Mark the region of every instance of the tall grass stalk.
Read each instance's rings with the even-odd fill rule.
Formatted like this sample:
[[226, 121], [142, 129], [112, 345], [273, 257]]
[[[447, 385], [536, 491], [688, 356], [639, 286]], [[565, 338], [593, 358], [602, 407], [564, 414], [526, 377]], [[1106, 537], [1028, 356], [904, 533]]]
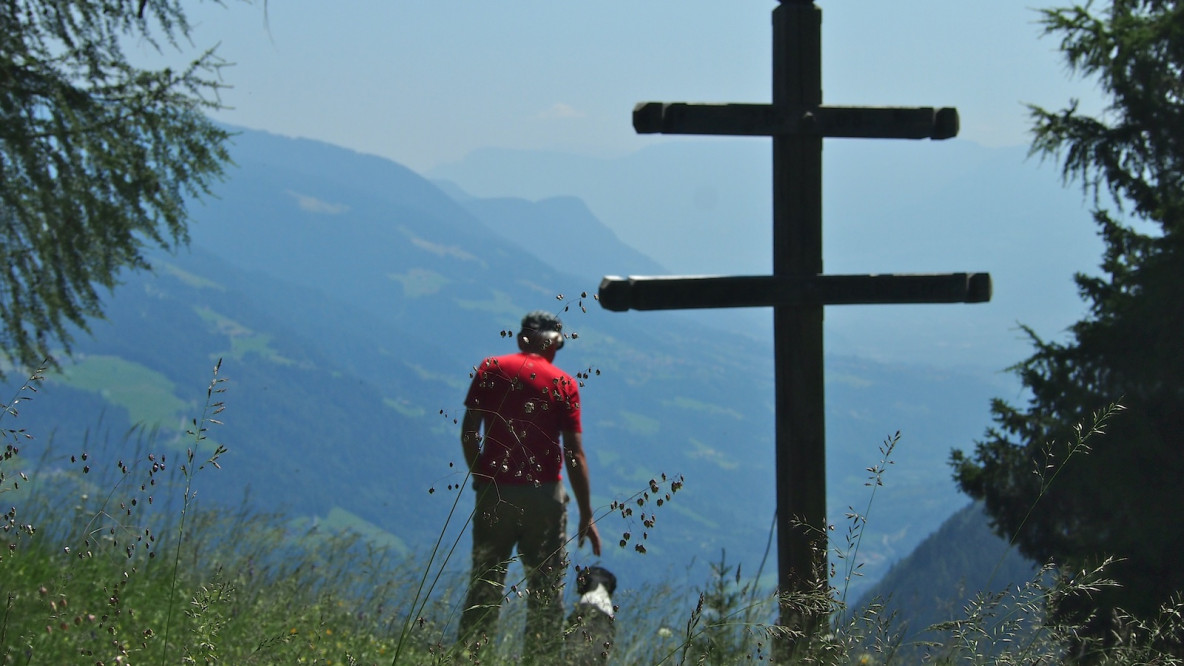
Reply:
[[871, 475], [865, 483], [865, 487], [871, 487], [867, 503], [862, 513], [857, 513], [850, 507], [846, 517], [850, 523], [846, 538], [847, 551], [837, 553], [838, 558], [844, 561], [843, 586], [839, 602], [841, 607], [845, 607], [848, 593], [852, 580], [862, 565], [857, 559], [864, 532], [878, 488], [883, 486], [883, 477], [887, 467], [895, 464], [891, 457], [901, 437], [901, 431], [896, 431], [894, 435], [884, 440], [879, 449], [882, 459], [875, 465], [866, 469]]
[[392, 660], [392, 666], [398, 663], [399, 658], [402, 654], [411, 628], [416, 619], [421, 616], [443, 574], [445, 566], [452, 557], [462, 537], [464, 529], [472, 522], [476, 509], [470, 512], [444, 558], [440, 563], [430, 586], [425, 587], [435, 561], [448, 528], [457, 511], [460, 500], [464, 495], [471, 478], [471, 470], [467, 470], [458, 488], [444, 523], [433, 546], [403, 623]]
[[162, 666], [168, 663], [170, 639], [182, 550], [185, 536], [186, 521], [194, 494], [192, 488], [192, 483], [197, 471], [204, 469], [206, 464], [219, 468], [218, 458], [228, 450], [219, 443], [207, 460], [195, 470], [193, 467], [197, 452], [207, 438], [206, 434], [210, 425], [222, 425], [221, 421], [214, 418], [225, 410], [224, 402], [217, 398], [226, 390], [220, 386], [226, 380], [218, 376], [222, 361], [220, 357], [213, 368], [211, 381], [207, 388], [207, 395], [200, 418], [194, 419], [192, 429], [186, 432], [192, 439], [192, 446], [187, 449], [186, 462], [180, 467], [185, 480], [184, 494], [177, 529], [177, 541], [175, 549], [167, 603], [167, 609], [160, 660]]

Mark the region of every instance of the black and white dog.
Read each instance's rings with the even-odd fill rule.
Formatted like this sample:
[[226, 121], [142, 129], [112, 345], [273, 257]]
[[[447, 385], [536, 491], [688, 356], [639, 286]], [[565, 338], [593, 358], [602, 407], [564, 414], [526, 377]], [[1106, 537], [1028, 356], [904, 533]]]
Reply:
[[611, 597], [616, 588], [616, 577], [605, 568], [592, 566], [577, 570], [576, 589], [580, 597], [569, 616], [564, 635], [564, 664], [571, 666], [596, 666], [606, 662], [614, 640], [614, 608]]

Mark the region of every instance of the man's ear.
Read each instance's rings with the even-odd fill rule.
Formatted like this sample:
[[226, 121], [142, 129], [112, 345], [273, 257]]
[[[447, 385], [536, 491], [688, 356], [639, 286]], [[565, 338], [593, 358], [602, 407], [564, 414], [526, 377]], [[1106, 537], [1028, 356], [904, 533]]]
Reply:
[[520, 332], [517, 339], [520, 350], [533, 353], [555, 352], [564, 346], [565, 339], [559, 331], [542, 331]]

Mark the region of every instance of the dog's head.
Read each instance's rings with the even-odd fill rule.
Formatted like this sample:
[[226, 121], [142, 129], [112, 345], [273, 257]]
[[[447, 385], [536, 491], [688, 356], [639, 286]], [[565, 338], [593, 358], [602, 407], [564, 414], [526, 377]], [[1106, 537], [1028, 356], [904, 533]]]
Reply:
[[578, 594], [583, 595], [595, 590], [598, 585], [603, 587], [610, 596], [614, 593], [617, 583], [615, 575], [602, 567], [594, 566], [578, 569], [576, 580], [576, 589]]
[[616, 588], [616, 576], [602, 567], [593, 566], [585, 568], [577, 568], [576, 585], [580, 598], [574, 605], [568, 620], [569, 626], [565, 633], [565, 663], [569, 666], [604, 666], [614, 641], [615, 627], [614, 621], [616, 609], [612, 600], [612, 595]]

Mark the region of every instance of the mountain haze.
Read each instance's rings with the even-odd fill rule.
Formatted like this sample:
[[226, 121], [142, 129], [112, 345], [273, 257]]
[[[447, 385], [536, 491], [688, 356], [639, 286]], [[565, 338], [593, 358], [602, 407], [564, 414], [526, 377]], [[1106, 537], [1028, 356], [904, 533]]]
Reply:
[[[438, 187], [398, 164], [315, 142], [245, 131], [235, 136], [234, 168], [211, 200], [194, 206], [190, 250], [154, 256], [155, 273], [130, 275], [107, 301], [108, 316], [77, 342], [77, 363], [50, 377], [36, 407], [21, 414], [31, 432], [53, 422], [55, 443], [94, 440], [96, 422], [120, 456], [120, 434], [139, 421], [160, 428], [160, 446], [184, 449], [179, 427], [197, 414], [213, 362], [222, 357], [227, 409], [213, 435], [231, 450], [201, 481], [203, 503], [284, 512], [295, 521], [352, 526], [385, 536], [404, 553], [423, 555], [444, 528], [455, 493], [464, 493], [456, 420], [472, 368], [484, 356], [514, 349], [505, 335], [528, 309], [544, 308], [560, 313], [574, 334], [556, 361], [569, 372], [587, 374], [581, 389], [595, 505], [604, 514], [605, 562], [629, 585], [684, 575], [696, 586], [721, 550], [753, 572], [762, 558], [774, 507], [772, 348], [766, 335], [736, 322], [767, 318], [765, 311], [720, 312], [708, 323], [676, 313], [609, 313], [592, 299], [599, 275], [661, 273], [658, 262], [622, 243], [578, 198], [473, 198]], [[832, 355], [827, 358], [828, 495], [832, 521], [868, 501], [867, 468], [879, 461], [879, 444], [897, 430], [904, 432], [892, 466], [878, 492], [860, 557], [866, 560], [864, 586], [940, 525], [959, 501], [944, 461], [950, 447], [967, 445], [987, 421], [988, 399], [1011, 385], [1005, 376], [916, 363], [906, 364]], [[640, 510], [657, 517], [651, 530], [606, 508], [681, 477], [686, 487], [659, 509], [652, 502]], [[445, 532], [460, 535], [459, 554], [467, 551], [462, 514]], [[463, 574], [468, 556], [460, 555], [447, 568]], [[614, 546], [626, 531], [632, 535], [625, 549]], [[582, 550], [572, 560], [585, 565], [591, 556]]]
[[[1027, 355], [1030, 346], [1016, 325], [1029, 325], [1046, 337], [1055, 338], [1084, 312], [1071, 278], [1075, 271], [1095, 272], [1101, 250], [1082, 192], [1063, 186], [1056, 167], [1028, 158], [1024, 147], [989, 148], [956, 139], [947, 141], [831, 140], [824, 142], [823, 240], [825, 272], [835, 274], [987, 271], [992, 275], [995, 290], [990, 304], [833, 307], [827, 309], [826, 350], [889, 362], [974, 366], [976, 372], [997, 372]], [[772, 201], [771, 148], [764, 139], [734, 139], [660, 141], [627, 156], [602, 158], [501, 149], [478, 150], [460, 162], [439, 166], [429, 174], [477, 197], [511, 196], [534, 200], [560, 195], [576, 195], [620, 238], [678, 275], [767, 274], [771, 271]], [[747, 317], [742, 327], [768, 338], [771, 318]]]

